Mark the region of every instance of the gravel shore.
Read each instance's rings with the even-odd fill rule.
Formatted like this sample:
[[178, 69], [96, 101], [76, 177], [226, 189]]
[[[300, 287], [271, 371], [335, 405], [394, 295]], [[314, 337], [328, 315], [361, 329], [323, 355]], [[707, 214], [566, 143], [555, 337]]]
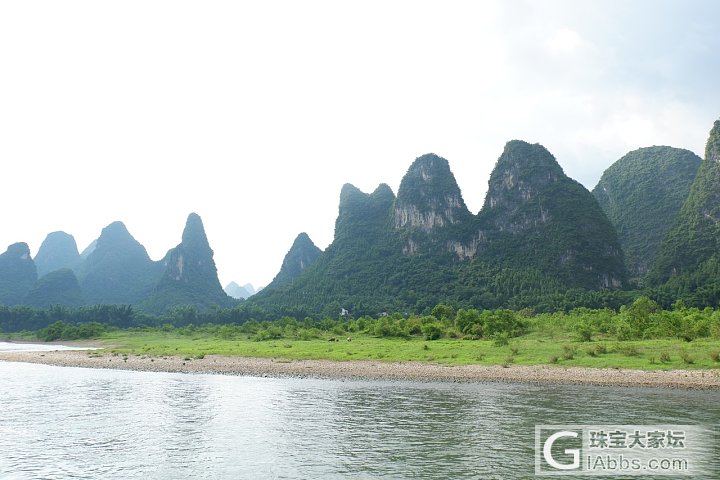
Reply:
[[121, 369], [127, 370], [283, 377], [304, 377], [358, 379], [380, 379], [430, 381], [489, 381], [620, 386], [635, 387], [655, 387], [685, 389], [720, 389], [720, 371], [694, 370], [650, 371], [619, 369], [603, 369], [572, 367], [512, 365], [508, 367], [473, 365], [453, 366], [415, 362], [339, 361], [319, 360], [294, 360], [240, 357], [207, 356], [202, 359], [187, 359], [177, 356], [155, 357], [131, 355], [125, 356], [103, 352], [83, 351], [52, 351], [48, 352], [0, 352], [0, 361], [37, 363], [60, 366]]

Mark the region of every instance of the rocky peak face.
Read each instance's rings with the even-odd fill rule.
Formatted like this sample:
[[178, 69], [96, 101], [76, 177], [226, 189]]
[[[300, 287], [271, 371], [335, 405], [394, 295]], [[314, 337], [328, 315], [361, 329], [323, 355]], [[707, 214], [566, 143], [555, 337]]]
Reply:
[[80, 263], [81, 258], [78, 252], [77, 245], [73, 236], [61, 231], [49, 233], [42, 243], [34, 260], [37, 267], [39, 278], [48, 273], [59, 269], [66, 268], [74, 269]]
[[188, 217], [182, 236], [182, 241], [174, 248], [168, 251], [161, 263], [164, 271], [152, 294], [142, 305], [150, 311], [161, 312], [175, 305], [194, 305], [199, 308], [203, 309], [212, 305], [230, 306], [231, 300], [222, 288], [217, 275], [217, 269], [202, 221], [197, 214], [191, 213]]
[[447, 160], [434, 154], [426, 154], [416, 159], [402, 179], [393, 211], [394, 227], [398, 229], [408, 228], [421, 230], [428, 232], [436, 228], [455, 224], [464, 220], [469, 216], [469, 212], [465, 204], [455, 178], [450, 169]]
[[196, 213], [192, 213], [188, 216], [182, 236], [182, 244], [186, 250], [192, 251], [201, 256], [212, 257], [213, 252], [209, 244], [201, 218]]
[[202, 279], [213, 284], [217, 282], [218, 287], [220, 286], [217, 276], [217, 270], [213, 257], [213, 253], [208, 241], [201, 218], [196, 213], [191, 213], [188, 217], [182, 236], [182, 241], [178, 246], [170, 250], [163, 261], [165, 268], [165, 278], [180, 282], [189, 283], [198, 281]]
[[[514, 140], [507, 143], [490, 177], [488, 190], [483, 208], [483, 214], [502, 214], [497, 216], [496, 227], [502, 230], [520, 231], [538, 222], [544, 223], [548, 221], [550, 213], [538, 200], [540, 192], [548, 190], [561, 179], [567, 178], [552, 154], [541, 145]], [[537, 207], [530, 212], [523, 211], [525, 206], [533, 204]]]
[[623, 256], [614, 228], [590, 192], [577, 182], [567, 177], [551, 153], [540, 145], [515, 140], [507, 143], [490, 177], [488, 191], [484, 206], [479, 215], [482, 237], [488, 239], [481, 247], [490, 258], [503, 258], [505, 262], [535, 268], [541, 271], [556, 273], [563, 283], [592, 289], [620, 287], [626, 280]]

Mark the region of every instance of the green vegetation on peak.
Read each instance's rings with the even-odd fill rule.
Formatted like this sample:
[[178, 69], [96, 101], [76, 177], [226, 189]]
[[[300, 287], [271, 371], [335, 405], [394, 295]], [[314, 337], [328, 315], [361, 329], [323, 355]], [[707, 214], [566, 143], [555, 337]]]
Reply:
[[335, 241], [355, 241], [357, 236], [365, 237], [370, 236], [386, 226], [389, 221], [390, 209], [395, 198], [394, 195], [388, 195], [387, 191], [389, 188], [378, 187], [372, 194], [367, 194], [350, 184], [345, 184], [341, 190], [338, 215], [335, 225]]
[[[447, 160], [434, 154], [427, 154], [417, 158], [409, 168], [402, 180], [397, 194], [395, 221], [398, 228], [403, 226], [418, 227], [429, 229], [463, 220], [469, 213], [461, 194], [460, 189], [451, 171]], [[407, 208], [413, 208], [420, 216], [429, 218], [415, 218], [419, 215], [398, 217], [397, 210]]]
[[485, 203], [478, 217], [480, 225], [478, 264], [497, 263], [506, 268], [525, 270], [533, 277], [532, 271], [541, 272], [547, 282], [558, 282], [566, 288], [581, 288], [593, 290], [601, 288], [618, 288], [626, 284], [626, 275], [621, 248], [612, 225], [590, 192], [577, 182], [566, 176], [552, 154], [539, 144], [531, 144], [517, 140], [508, 142], [490, 177]]
[[181, 305], [190, 305], [203, 309], [213, 306], [229, 306], [234, 302], [223, 290], [217, 276], [217, 270], [213, 257], [213, 252], [207, 239], [202, 221], [197, 214], [191, 213], [188, 217], [182, 236], [182, 240], [179, 245], [169, 251], [161, 262], [164, 271], [151, 295], [143, 301], [141, 305], [144, 310], [152, 312], [162, 312], [169, 308]]
[[393, 209], [393, 225], [403, 244], [403, 253], [407, 255], [449, 253], [456, 254], [460, 260], [473, 255], [473, 251], [468, 251], [464, 245], [473, 228], [474, 217], [467, 208], [458, 185], [447, 160], [434, 154], [426, 154], [416, 159], [402, 179]]
[[68, 268], [63, 268], [54, 270], [40, 278], [24, 299], [24, 303], [37, 307], [46, 308], [56, 305], [61, 305], [73, 307], [79, 306], [83, 304], [83, 298], [81, 289], [78, 281], [73, 271]]
[[706, 150], [705, 155], [706, 159], [713, 162], [720, 163], [720, 120], [716, 120], [712, 129], [711, 130], [706, 146]]
[[149, 258], [146, 250], [128, 231], [123, 222], [114, 222], [103, 229], [95, 247], [76, 270], [85, 301], [91, 304], [137, 304], [147, 297], [159, 279], [162, 272], [159, 266]]
[[20, 242], [9, 245], [5, 253], [0, 255], [0, 305], [14, 305], [22, 303], [25, 296], [32, 288], [37, 280], [37, 269], [30, 255], [30, 251], [28, 245], [23, 242]]
[[579, 184], [565, 176], [555, 159], [542, 146], [517, 141], [508, 143], [492, 177], [489, 194], [498, 200], [476, 217], [468, 211], [446, 160], [431, 154], [417, 158], [403, 179], [396, 199], [388, 187], [380, 187], [372, 194], [366, 194], [347, 183], [342, 189], [334, 240], [318, 259], [290, 282], [265, 291], [247, 301], [243, 308], [261, 308], [273, 315], [303, 316], [321, 314], [335, 316], [343, 310], [357, 315], [396, 311], [422, 312], [440, 302], [475, 308], [531, 305], [544, 295], [561, 294], [571, 288], [592, 290], [617, 288], [626, 280], [621, 251], [612, 226], [590, 193]]
[[195, 252], [198, 256], [212, 257], [213, 253], [206, 235], [203, 223], [201, 217], [195, 213], [190, 213], [188, 216], [185, 227], [182, 234], [182, 240], [181, 244], [185, 250]]
[[293, 280], [299, 276], [303, 271], [314, 263], [322, 252], [312, 241], [306, 232], [302, 232], [297, 236], [288, 252], [284, 258], [280, 271], [273, 280], [265, 289], [269, 291]]
[[662, 241], [674, 223], [679, 211], [689, 194], [691, 185], [697, 174], [702, 159], [690, 151], [664, 146], [653, 146], [632, 151], [625, 155], [606, 170], [592, 193], [615, 227], [625, 255], [626, 264], [631, 275], [635, 277], [641, 277], [648, 273], [654, 262]]
[[710, 133], [706, 149], [706, 158], [701, 164], [691, 187], [690, 192], [681, 209], [674, 225], [664, 240], [649, 279], [651, 283], [658, 286], [668, 282], [664, 288], [677, 298], [690, 294], [695, 299], [690, 302], [716, 305], [720, 300], [720, 164], [720, 121], [716, 121]]
[[372, 192], [371, 196], [379, 201], [384, 202], [391, 202], [395, 199], [395, 195], [390, 186], [385, 183], [382, 183]]
[[519, 210], [530, 201], [535, 201], [540, 189], [544, 189], [567, 178], [555, 158], [546, 148], [539, 144], [531, 144], [517, 139], [507, 142], [492, 172], [488, 183], [489, 187], [482, 210], [479, 215], [488, 217], [495, 212], [501, 212], [505, 214], [515, 214], [514, 210]]
[[64, 268], [68, 268], [73, 269], [77, 267], [81, 260], [74, 237], [62, 231], [58, 231], [48, 234], [42, 243], [34, 260], [37, 268], [38, 276], [41, 277], [52, 271]]

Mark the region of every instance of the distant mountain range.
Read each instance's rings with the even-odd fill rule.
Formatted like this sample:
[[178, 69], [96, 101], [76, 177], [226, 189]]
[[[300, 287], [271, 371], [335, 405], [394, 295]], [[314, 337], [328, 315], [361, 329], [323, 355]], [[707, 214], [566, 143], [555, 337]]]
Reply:
[[46, 306], [57, 304], [130, 304], [148, 312], [162, 312], [184, 304], [200, 308], [237, 306], [259, 316], [336, 316], [342, 309], [356, 315], [398, 311], [424, 311], [439, 303], [478, 308], [508, 308], [564, 309], [579, 305], [596, 306], [627, 297], [621, 292], [640, 291], [667, 304], [679, 299], [697, 305], [720, 305], [720, 120], [711, 129], [704, 160], [689, 151], [663, 146], [643, 148], [628, 153], [607, 169], [592, 193], [566, 175], [551, 153], [541, 145], [514, 140], [507, 143], [490, 176], [484, 206], [476, 215], [469, 211], [447, 160], [434, 154], [422, 155], [411, 164], [396, 194], [384, 183], [368, 194], [349, 184], [342, 186], [333, 242], [322, 252], [304, 232], [297, 235], [273, 281], [259, 293], [249, 284], [242, 286], [234, 282], [221, 289], [211, 248], [199, 216], [190, 213], [180, 243], [156, 263], [120, 222], [111, 223], [81, 255], [72, 236], [60, 231], [49, 234], [33, 260], [25, 243], [12, 244], [0, 258], [0, 304]]
[[7, 305], [27, 304], [32, 306], [45, 307], [57, 304], [72, 306], [87, 304], [124, 304], [135, 305], [147, 312], [160, 313], [175, 306], [192, 305], [202, 309], [212, 306], [228, 307], [237, 303], [225, 294], [219, 283], [213, 256], [200, 217], [194, 213], [189, 215], [180, 244], [169, 251], [161, 261], [155, 262], [150, 259], [145, 248], [130, 234], [122, 222], [114, 222], [103, 229], [99, 238], [80, 256], [73, 236], [63, 232], [54, 232], [48, 235], [33, 261], [26, 243], [12, 244], [0, 258], [0, 303]]
[[235, 299], [245, 299], [249, 298], [253, 295], [260, 291], [264, 287], [260, 287], [256, 290], [253, 285], [249, 283], [241, 286], [233, 280], [232, 282], [225, 286], [224, 290], [227, 295]]

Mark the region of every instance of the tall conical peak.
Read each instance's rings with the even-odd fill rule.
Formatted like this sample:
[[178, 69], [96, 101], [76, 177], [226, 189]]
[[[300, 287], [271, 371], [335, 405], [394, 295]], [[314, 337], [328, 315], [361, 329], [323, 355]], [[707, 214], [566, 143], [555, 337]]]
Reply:
[[[96, 246], [91, 252], [86, 259], [92, 262], [104, 257], [110, 251], [122, 251], [124, 255], [129, 255], [136, 256], [147, 262], [151, 261], [144, 246], [137, 241], [130, 233], [123, 222], [116, 221], [103, 228], [100, 236], [96, 241]], [[80, 269], [85, 269], [82, 265]]]
[[497, 163], [496, 168], [501, 167], [511, 167], [527, 169], [543, 169], [558, 174], [564, 174], [563, 170], [553, 155], [542, 145], [538, 143], [533, 144], [520, 140], [511, 140], [506, 143], [504, 150]]
[[196, 213], [192, 213], [188, 216], [182, 236], [182, 244], [185, 249], [191, 250], [197, 252], [202, 252], [213, 254], [207, 238], [202, 220]]
[[711, 130], [706, 146], [705, 158], [710, 161], [720, 163], [720, 120], [716, 120], [712, 129]]
[[34, 260], [38, 270], [38, 276], [41, 277], [50, 272], [56, 270], [63, 268], [75, 268], [81, 260], [74, 237], [62, 231], [57, 231], [48, 234], [42, 243]]
[[312, 241], [306, 233], [302, 231], [295, 239], [290, 249], [285, 256], [279, 272], [268, 287], [271, 289], [287, 283], [298, 277], [302, 272], [316, 261], [322, 252]]
[[576, 181], [566, 176], [550, 152], [540, 145], [519, 141], [512, 141], [507, 144], [490, 177], [485, 204], [479, 215], [480, 229], [487, 234], [488, 243], [483, 247], [488, 253], [523, 266], [535, 264], [539, 269], [553, 271], [569, 285], [581, 285], [585, 288], [614, 288], [622, 285], [626, 277], [621, 251], [615, 230], [591, 193]]
[[398, 191], [398, 202], [418, 202], [430, 203], [448, 195], [458, 198], [458, 202], [462, 202], [459, 188], [451, 171], [447, 160], [434, 154], [425, 154], [414, 161], [403, 178]]
[[434, 154], [427, 154], [417, 158], [409, 168], [400, 185], [394, 211], [394, 222], [395, 228], [410, 227], [428, 231], [434, 228], [457, 223], [464, 216], [469, 214], [454, 176], [451, 171], [447, 160]]
[[518, 140], [512, 140], [507, 143], [490, 176], [488, 189], [483, 210], [505, 207], [524, 201], [529, 201], [545, 186], [567, 177], [553, 155], [546, 148], [539, 144], [531, 144]]
[[306, 246], [310, 246], [315, 247], [315, 246], [308, 234], [306, 232], [302, 232], [298, 234], [293, 243], [291, 249], [300, 248]]
[[100, 236], [97, 240], [97, 248], [102, 248], [119, 244], [128, 243], [138, 243], [132, 236], [123, 222], [119, 221], [114, 221], [103, 229]]
[[95, 248], [91, 249], [78, 266], [75, 272], [83, 293], [84, 300], [91, 304], [96, 303], [135, 304], [146, 296], [159, 277], [159, 268], [150, 258], [146, 250], [129, 232], [122, 222], [116, 221], [104, 228], [96, 242]]

